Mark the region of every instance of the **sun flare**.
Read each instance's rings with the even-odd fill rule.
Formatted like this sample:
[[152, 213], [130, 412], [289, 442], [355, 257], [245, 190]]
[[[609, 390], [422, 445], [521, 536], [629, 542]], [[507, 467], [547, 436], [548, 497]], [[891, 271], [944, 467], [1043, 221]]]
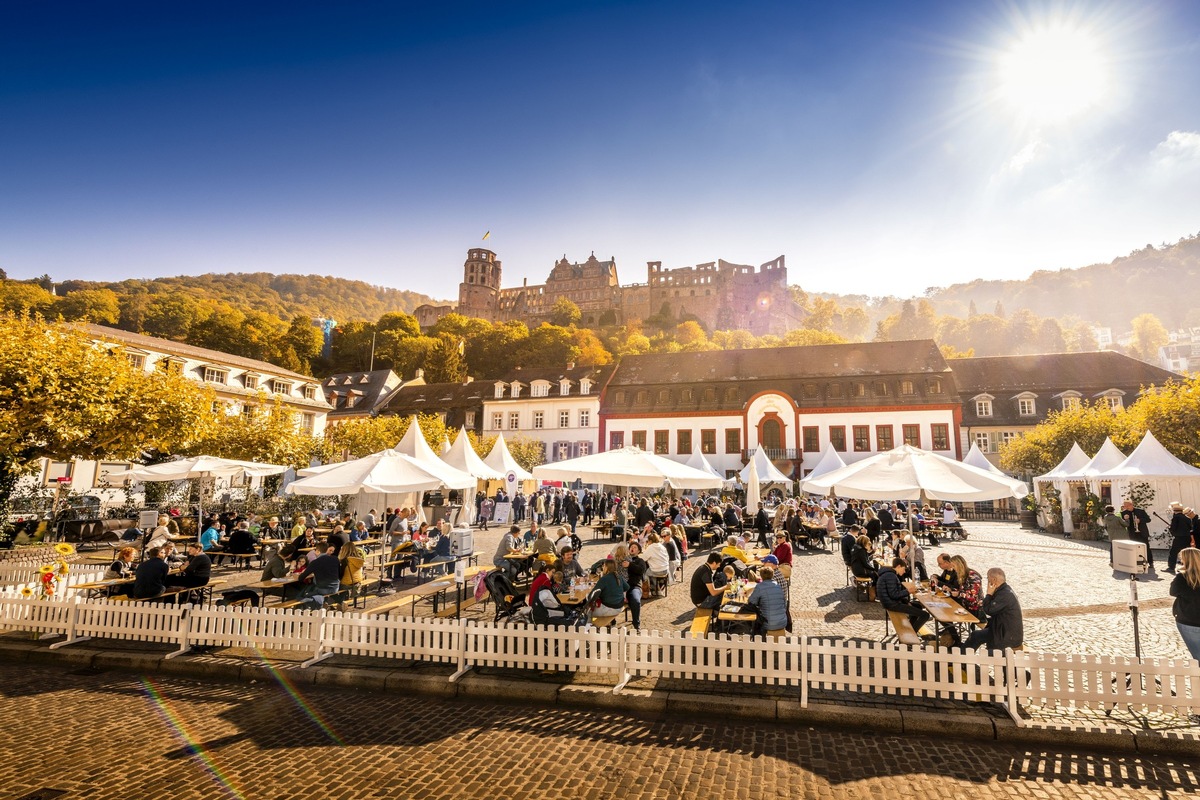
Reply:
[[999, 71], [1002, 94], [1018, 113], [1039, 124], [1052, 124], [1064, 122], [1104, 103], [1109, 85], [1107, 61], [1097, 38], [1085, 30], [1079, 28], [1054, 27], [1029, 31], [1000, 56]]

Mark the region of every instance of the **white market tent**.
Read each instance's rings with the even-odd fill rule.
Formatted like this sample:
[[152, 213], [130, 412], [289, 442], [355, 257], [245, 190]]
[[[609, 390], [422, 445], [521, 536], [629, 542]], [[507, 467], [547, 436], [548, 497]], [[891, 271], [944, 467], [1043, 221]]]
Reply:
[[1114, 502], [1119, 502], [1129, 484], [1135, 482], [1149, 483], [1155, 492], [1154, 502], [1145, 510], [1156, 511], [1163, 517], [1169, 519], [1169, 503], [1177, 500], [1185, 506], [1200, 508], [1200, 469], [1190, 465], [1171, 454], [1148, 430], [1141, 442], [1129, 456], [1112, 468], [1096, 476], [1100, 480], [1112, 481]]
[[[764, 449], [759, 446], [750, 460], [754, 464], [759, 481], [764, 485], [780, 483], [790, 487], [793, 481], [782, 473], [768, 458]], [[739, 480], [744, 484], [748, 483], [751, 467], [749, 462], [739, 473]]]
[[[1070, 476], [1082, 469], [1089, 463], [1090, 459], [1076, 441], [1065, 457], [1050, 471], [1033, 479], [1035, 497], [1038, 503], [1042, 503], [1043, 487], [1047, 483], [1060, 492], [1061, 498], [1067, 498], [1069, 494], [1069, 487], [1067, 482]], [[1070, 515], [1064, 506], [1062, 523], [1065, 533], [1074, 530]]]
[[833, 447], [831, 443], [827, 443], [816, 465], [806, 477], [806, 479], [816, 479], [837, 469], [841, 469], [847, 465], [844, 461]]
[[1029, 491], [1022, 482], [986, 471], [940, 455], [907, 445], [902, 445], [892, 450], [880, 453], [814, 479], [805, 479], [800, 486], [805, 491], [822, 495], [832, 492], [849, 498], [872, 500], [921, 500], [922, 496], [952, 501], [976, 501], [1025, 496]]
[[486, 464], [476, 453], [464, 428], [461, 429], [455, 441], [442, 456], [442, 460], [454, 468], [470, 474], [477, 479], [486, 480], [504, 480], [505, 473]]
[[979, 468], [985, 471], [1000, 475], [1006, 474], [989, 461], [979, 448], [976, 443], [972, 443], [971, 447], [966, 456], [962, 459], [962, 463]]
[[499, 433], [490, 453], [482, 460], [487, 466], [498, 471], [505, 476], [510, 472], [515, 474], [517, 481], [533, 479], [533, 475], [518, 464], [511, 454], [504, 439], [503, 433]]
[[700, 450], [696, 449], [685, 463], [688, 466], [708, 473], [724, 480], [724, 476], [719, 473], [710, 463], [705, 456]]
[[400, 442], [393, 448], [395, 452], [412, 457], [426, 469], [440, 477], [444, 486], [450, 489], [464, 490], [474, 488], [477, 480], [468, 473], [451, 466], [437, 456], [427, 442], [420, 428], [416, 415], [411, 415], [409, 426]]
[[588, 483], [645, 488], [658, 488], [666, 485], [674, 489], [712, 489], [721, 487], [721, 478], [635, 447], [631, 446], [534, 467], [533, 476], [539, 480], [569, 483], [578, 480]]
[[288, 484], [285, 490], [287, 494], [318, 496], [354, 495], [357, 509], [361, 512], [369, 508], [381, 509], [389, 506], [418, 506], [421, 492], [441, 488], [444, 484], [441, 476], [413, 457], [389, 449], [357, 459], [302, 470], [300, 474], [305, 476]]

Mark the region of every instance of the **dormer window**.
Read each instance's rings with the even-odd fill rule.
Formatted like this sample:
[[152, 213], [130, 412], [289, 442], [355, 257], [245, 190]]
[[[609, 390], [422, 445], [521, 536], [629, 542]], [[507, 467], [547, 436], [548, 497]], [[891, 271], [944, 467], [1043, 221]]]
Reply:
[[568, 396], [570, 392], [570, 388], [571, 380], [565, 379], [560, 382], [560, 396]]
[[203, 368], [203, 381], [207, 383], [212, 383], [224, 385], [227, 384], [229, 371], [207, 366]]
[[502, 382], [498, 382], [494, 388], [494, 395], [496, 399], [500, 399], [504, 397], [504, 392], [505, 386]]
[[279, 380], [272, 380], [270, 384], [270, 389], [273, 394], [291, 394], [292, 384]]
[[1111, 389], [1099, 395], [1100, 400], [1111, 410], [1116, 411], [1123, 408], [1123, 399], [1124, 391], [1117, 389]]
[[521, 383], [518, 381], [514, 381], [510, 383], [511, 397], [513, 398], [517, 398], [520, 396], [521, 388]]
[[580, 380], [580, 389], [579, 387], [580, 394], [585, 395], [590, 394], [591, 385], [591, 381], [585, 378]]
[[929, 394], [942, 394], [942, 386], [941, 379], [930, 379], [927, 385]]
[[532, 382], [531, 387], [531, 397], [546, 397], [549, 395], [550, 383], [547, 381], [539, 381]]
[[972, 398], [975, 404], [975, 412], [977, 417], [993, 417], [993, 406], [994, 396], [985, 393], [976, 396]]
[[315, 400], [316, 398], [315, 394], [316, 390], [315, 386], [309, 385], [305, 385], [303, 388], [303, 395], [304, 399], [309, 400]]
[[259, 387], [259, 375], [248, 373], [243, 376], [244, 385], [247, 390], [257, 390]]
[[1017, 397], [1018, 414], [1021, 416], [1036, 416], [1036, 398], [1031, 395], [1026, 395]]
[[1064, 410], [1071, 410], [1080, 408], [1081, 404], [1081, 398], [1074, 396], [1066, 396], [1062, 398], [1062, 405]]

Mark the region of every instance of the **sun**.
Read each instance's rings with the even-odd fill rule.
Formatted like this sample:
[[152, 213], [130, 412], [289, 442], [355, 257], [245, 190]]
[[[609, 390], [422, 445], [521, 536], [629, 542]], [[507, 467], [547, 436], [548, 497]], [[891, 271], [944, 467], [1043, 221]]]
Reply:
[[1098, 37], [1083, 28], [1057, 25], [1026, 31], [999, 59], [1000, 90], [1005, 100], [1021, 115], [1036, 124], [1060, 124], [1104, 104], [1109, 88], [1108, 62]]

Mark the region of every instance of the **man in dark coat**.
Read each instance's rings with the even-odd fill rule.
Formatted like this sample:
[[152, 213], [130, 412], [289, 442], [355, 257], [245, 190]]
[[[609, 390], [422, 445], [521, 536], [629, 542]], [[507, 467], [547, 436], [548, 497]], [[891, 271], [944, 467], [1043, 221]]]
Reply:
[[[1142, 542], [1146, 545], [1147, 557], [1147, 563], [1150, 570], [1154, 570], [1153, 556], [1149, 541], [1149, 528], [1150, 516], [1145, 510], [1135, 507], [1132, 501], [1126, 500], [1122, 506], [1121, 517], [1126, 526], [1129, 538], [1134, 541]], [[1177, 517], [1186, 522], [1182, 514], [1181, 504], [1172, 519], [1172, 533], [1175, 529], [1175, 518]], [[1172, 503], [1173, 511], [1177, 504]]]
[[1023, 643], [1023, 616], [1019, 601], [1015, 593], [1007, 583], [1004, 571], [999, 568], [993, 568], [988, 571], [988, 594], [983, 603], [983, 615], [987, 623], [972, 632], [964, 646], [969, 650], [974, 650], [982, 645], [987, 647], [989, 653], [996, 650], [1003, 651], [1009, 648], [1018, 649]]
[[769, 534], [771, 526], [769, 517], [763, 503], [758, 503], [757, 511], [754, 518], [754, 525], [758, 535], [758, 543], [763, 547], [770, 548]]
[[1193, 526], [1192, 520], [1187, 516], [1181, 503], [1176, 501], [1169, 504], [1173, 513], [1170, 523], [1170, 532], [1172, 543], [1168, 554], [1167, 573], [1174, 573], [1180, 551], [1185, 548], [1191, 546], [1191, 541]]
[[169, 573], [169, 569], [166, 563], [161, 557], [161, 550], [157, 546], [147, 549], [146, 557], [138, 566], [135, 573], [135, 580], [132, 590], [132, 597], [140, 599], [155, 597], [162, 594], [165, 588], [165, 582]]
[[901, 558], [895, 558], [891, 567], [880, 568], [876, 584], [877, 596], [884, 609], [890, 611], [897, 611], [909, 617], [914, 630], [919, 632], [922, 626], [932, 618], [929, 612], [912, 602], [912, 596], [903, 583], [907, 568], [907, 562]]

